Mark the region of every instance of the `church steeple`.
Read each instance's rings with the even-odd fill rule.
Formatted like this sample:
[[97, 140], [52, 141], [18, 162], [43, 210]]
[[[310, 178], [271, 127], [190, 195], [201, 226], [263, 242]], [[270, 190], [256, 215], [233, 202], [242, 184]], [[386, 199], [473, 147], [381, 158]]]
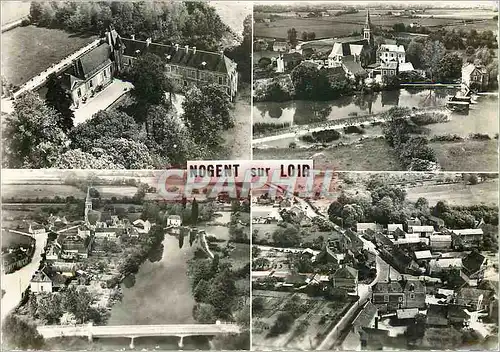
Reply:
[[369, 9], [367, 9], [366, 18], [364, 27], [363, 32], [363, 39], [367, 40], [367, 41], [371, 46], [373, 43], [373, 37], [371, 31], [371, 21], [370, 16]]

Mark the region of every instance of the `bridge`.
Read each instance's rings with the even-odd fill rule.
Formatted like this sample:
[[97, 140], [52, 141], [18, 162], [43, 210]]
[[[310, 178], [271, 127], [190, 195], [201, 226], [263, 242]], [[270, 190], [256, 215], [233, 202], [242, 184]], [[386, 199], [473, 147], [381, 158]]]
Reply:
[[183, 338], [189, 336], [209, 336], [231, 334], [239, 334], [242, 330], [237, 324], [216, 322], [216, 324], [180, 324], [158, 325], [131, 325], [109, 326], [95, 326], [91, 323], [86, 325], [56, 325], [38, 326], [37, 331], [45, 338], [68, 337], [87, 337], [90, 343], [95, 338], [126, 337], [131, 339], [130, 348], [134, 349], [134, 339], [141, 337], [175, 336], [180, 338], [178, 345], [181, 349], [183, 346]]

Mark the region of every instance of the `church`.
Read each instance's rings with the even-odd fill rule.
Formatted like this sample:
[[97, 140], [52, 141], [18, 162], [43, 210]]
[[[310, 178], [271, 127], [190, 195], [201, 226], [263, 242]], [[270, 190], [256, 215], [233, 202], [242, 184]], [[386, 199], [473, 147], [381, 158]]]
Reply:
[[373, 54], [374, 42], [369, 10], [367, 10], [365, 25], [364, 25], [362, 38], [355, 38], [351, 37], [345, 38], [341, 38], [334, 42], [333, 47], [328, 57], [328, 67], [331, 68], [341, 66], [346, 63], [356, 63], [347, 65], [352, 66], [366, 66], [371, 63]]
[[109, 85], [115, 75], [128, 69], [138, 57], [146, 53], [152, 53], [157, 55], [165, 61], [165, 75], [173, 81], [175, 87], [179, 88], [206, 83], [215, 83], [223, 88], [232, 101], [235, 97], [238, 85], [238, 74], [236, 70], [236, 63], [220, 52], [219, 53], [200, 50], [194, 47], [153, 43], [151, 39], [136, 40], [133, 35], [131, 39], [121, 37], [114, 29], [109, 29], [100, 43], [77, 58], [57, 76], [62, 86], [71, 97], [73, 102], [73, 107], [77, 108]]

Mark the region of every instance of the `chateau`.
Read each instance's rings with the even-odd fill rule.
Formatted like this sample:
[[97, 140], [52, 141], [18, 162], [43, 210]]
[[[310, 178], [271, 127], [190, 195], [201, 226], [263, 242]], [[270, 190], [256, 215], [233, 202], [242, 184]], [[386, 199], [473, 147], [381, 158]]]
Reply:
[[128, 69], [136, 58], [146, 53], [152, 53], [157, 55], [165, 61], [165, 75], [171, 79], [177, 88], [187, 87], [192, 84], [214, 83], [224, 87], [227, 94], [232, 100], [236, 95], [238, 83], [237, 65], [222, 52], [218, 53], [199, 50], [195, 47], [172, 45], [165, 45], [152, 42], [150, 38], [144, 41], [135, 39], [133, 35], [131, 39], [122, 38], [114, 29], [110, 29], [99, 45], [89, 50], [73, 61], [72, 65], [61, 72], [58, 76], [62, 86], [72, 98], [73, 106], [77, 108], [88, 99], [92, 97], [112, 82], [113, 76]]

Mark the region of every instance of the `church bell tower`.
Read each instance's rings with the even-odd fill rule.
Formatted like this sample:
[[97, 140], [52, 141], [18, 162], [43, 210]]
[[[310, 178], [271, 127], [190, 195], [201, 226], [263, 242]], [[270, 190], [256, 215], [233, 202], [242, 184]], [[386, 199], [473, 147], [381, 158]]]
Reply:
[[370, 44], [369, 45], [373, 46], [373, 37], [371, 29], [371, 23], [369, 10], [367, 10], [365, 25], [363, 31], [363, 39], [368, 40], [366, 41]]

